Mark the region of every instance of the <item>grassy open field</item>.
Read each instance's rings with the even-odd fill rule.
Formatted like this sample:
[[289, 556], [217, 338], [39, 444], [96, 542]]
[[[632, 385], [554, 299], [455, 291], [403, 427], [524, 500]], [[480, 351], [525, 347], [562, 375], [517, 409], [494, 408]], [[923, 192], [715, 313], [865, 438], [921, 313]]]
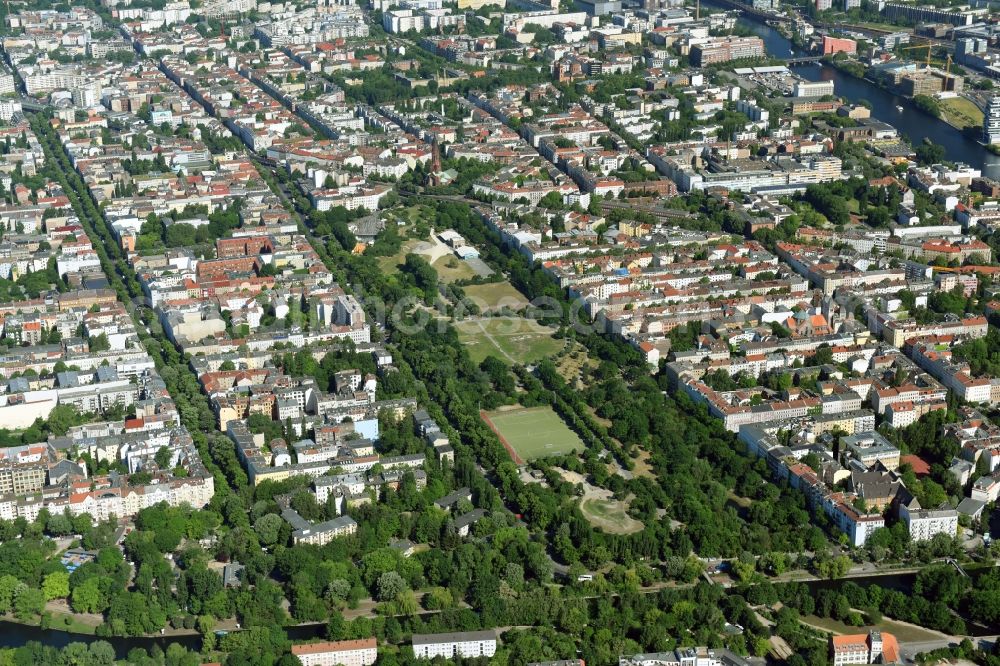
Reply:
[[958, 128], [962, 128], [969, 125], [982, 126], [984, 115], [976, 105], [971, 101], [963, 97], [957, 97], [953, 98], [943, 99], [939, 101], [942, 113], [942, 118], [952, 125]]
[[382, 272], [387, 274], [396, 272], [401, 264], [403, 264], [405, 257], [408, 253], [412, 252], [415, 247], [420, 245], [421, 241], [417, 239], [410, 239], [403, 242], [400, 251], [395, 255], [378, 258], [378, 263]]
[[552, 338], [553, 329], [541, 325], [533, 320], [517, 317], [502, 317], [494, 319], [478, 319], [455, 322], [454, 325], [458, 332], [460, 340], [466, 345], [473, 361], [478, 363], [491, 354], [511, 364], [528, 364], [554, 354], [563, 347], [565, 341]]
[[610, 499], [585, 498], [581, 500], [580, 507], [583, 514], [591, 524], [613, 534], [629, 534], [643, 530], [643, 523], [632, 518], [626, 514], [626, 504], [621, 501]]
[[[874, 627], [880, 630], [894, 634], [900, 642], [920, 642], [937, 640], [941, 638], [942, 634], [909, 624], [884, 618]], [[863, 630], [831, 618], [822, 618], [812, 615], [802, 616], [800, 621], [806, 625], [838, 635], [858, 633]]]
[[560, 455], [583, 449], [583, 444], [579, 438], [550, 407], [534, 407], [503, 410], [481, 414], [486, 422], [500, 437], [517, 464], [522, 464], [532, 459], [553, 455]]
[[890, 32], [897, 32], [899, 31], [912, 32], [912, 30], [889, 23], [873, 22], [856, 22], [850, 21], [851, 25], [856, 25], [865, 28]]
[[453, 254], [449, 253], [434, 260], [431, 264], [437, 272], [441, 281], [448, 283], [463, 279], [468, 279], [476, 276], [476, 273], [468, 263]]
[[421, 219], [428, 220], [428, 221], [433, 219], [434, 209], [429, 206], [421, 204], [409, 206], [402, 210], [402, 218], [411, 223], [415, 223]]
[[505, 306], [518, 309], [528, 303], [524, 296], [508, 282], [499, 282], [486, 284], [465, 286], [463, 290], [470, 299], [484, 310], [498, 309]]

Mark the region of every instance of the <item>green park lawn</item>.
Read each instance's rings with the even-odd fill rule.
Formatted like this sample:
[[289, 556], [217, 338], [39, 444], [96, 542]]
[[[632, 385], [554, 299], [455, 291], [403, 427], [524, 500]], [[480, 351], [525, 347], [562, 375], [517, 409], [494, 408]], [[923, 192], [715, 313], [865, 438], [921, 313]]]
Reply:
[[583, 444], [579, 438], [550, 407], [533, 407], [491, 412], [484, 415], [507, 444], [522, 461], [554, 455], [562, 455], [583, 449]]
[[508, 282], [465, 286], [463, 290], [468, 298], [485, 310], [497, 309], [506, 306], [517, 309], [527, 304], [527, 299]]
[[532, 320], [519, 317], [503, 317], [494, 319], [478, 319], [454, 322], [462, 343], [466, 346], [473, 361], [479, 363], [491, 354], [509, 364], [529, 364], [553, 355], [563, 348], [564, 341], [552, 337], [553, 330]]
[[625, 502], [615, 500], [605, 500], [593, 498], [581, 500], [580, 508], [584, 515], [591, 524], [613, 534], [629, 534], [643, 530], [643, 523], [634, 519], [627, 515]]

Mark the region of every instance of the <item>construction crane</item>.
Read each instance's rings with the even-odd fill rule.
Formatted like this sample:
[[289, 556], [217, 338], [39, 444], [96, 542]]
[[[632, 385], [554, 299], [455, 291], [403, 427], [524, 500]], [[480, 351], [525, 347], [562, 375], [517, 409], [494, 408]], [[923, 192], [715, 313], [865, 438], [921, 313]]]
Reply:
[[933, 46], [931, 43], [927, 43], [920, 45], [902, 48], [903, 51], [909, 51], [913, 50], [926, 49], [926, 56], [925, 65], [928, 70], [931, 66], [931, 57]]

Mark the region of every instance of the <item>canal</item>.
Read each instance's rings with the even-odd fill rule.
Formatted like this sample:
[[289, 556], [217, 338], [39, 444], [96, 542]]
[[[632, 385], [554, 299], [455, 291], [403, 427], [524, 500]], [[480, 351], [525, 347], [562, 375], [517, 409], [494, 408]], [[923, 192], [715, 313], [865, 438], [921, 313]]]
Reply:
[[[28, 626], [0, 619], [0, 646], [11, 648], [22, 646], [29, 642], [36, 642], [59, 648], [74, 642], [89, 643], [100, 639], [112, 644], [118, 659], [126, 659], [129, 651], [135, 648], [141, 648], [148, 651], [157, 646], [164, 650], [172, 643], [178, 643], [191, 650], [198, 650], [201, 646], [201, 637], [197, 635], [126, 637], [112, 637], [104, 638], [52, 629], [44, 630], [36, 626]], [[801, 582], [815, 594], [822, 590], [836, 590], [846, 583], [852, 583], [864, 587], [876, 585], [908, 594], [912, 592], [916, 574], [909, 572], [875, 574], [832, 580], [813, 580]], [[283, 627], [289, 639], [296, 642], [325, 637], [326, 624], [322, 623]], [[991, 636], [1000, 631], [1000, 627], [986, 627], [977, 625], [965, 616], [970, 636]], [[987, 572], [989, 568], [969, 569], [974, 585], [977, 578]], [[729, 594], [740, 594], [739, 588], [729, 588]]]
[[104, 641], [112, 645], [118, 659], [124, 660], [132, 649], [141, 648], [149, 651], [156, 645], [165, 650], [173, 643], [179, 643], [189, 649], [196, 650], [201, 648], [201, 637], [197, 635], [189, 635], [166, 637], [102, 637], [86, 634], [80, 634], [54, 629], [43, 629], [37, 626], [25, 625], [5, 620], [0, 620], [0, 646], [7, 648], [21, 647], [30, 642], [36, 642], [58, 648], [62, 648], [73, 642], [91, 643], [97, 641]]
[[[865, 80], [855, 78], [829, 66], [813, 64], [794, 67], [794, 72], [811, 81], [834, 81], [836, 95], [855, 103], [865, 99], [871, 103], [873, 117], [892, 125], [908, 138], [912, 145], [918, 145], [926, 139], [942, 146], [948, 160], [964, 162], [982, 170], [985, 176], [1000, 179], [1000, 156], [992, 154], [976, 141], [967, 137], [951, 126], [918, 110], [906, 99], [892, 94]], [[738, 22], [740, 26], [753, 32], [764, 40], [767, 53], [773, 57], [786, 58], [796, 54], [794, 45], [775, 28], [742, 16]], [[898, 111], [896, 106], [903, 106], [903, 111]]]
[[[179, 635], [175, 636], [101, 637], [88, 634], [79, 634], [57, 629], [45, 629], [0, 619], [0, 646], [7, 648], [15, 648], [34, 642], [58, 648], [62, 648], [73, 642], [91, 643], [97, 641], [105, 641], [112, 645], [119, 660], [127, 659], [128, 652], [136, 648], [140, 648], [149, 651], [156, 646], [165, 651], [171, 644], [177, 643], [190, 650], [200, 650], [202, 645], [201, 636], [196, 634]], [[325, 637], [326, 623], [307, 624], [283, 627], [289, 639], [296, 642]]]

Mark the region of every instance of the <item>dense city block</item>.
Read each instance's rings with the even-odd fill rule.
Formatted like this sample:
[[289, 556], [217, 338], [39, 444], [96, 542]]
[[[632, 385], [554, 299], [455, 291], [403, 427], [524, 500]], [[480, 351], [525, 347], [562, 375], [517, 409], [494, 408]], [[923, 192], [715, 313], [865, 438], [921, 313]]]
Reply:
[[10, 0], [0, 13], [0, 664], [401, 666], [420, 663], [520, 666], [1000, 665], [1000, 519], [1000, 91], [996, 6], [920, 0], [322, 0], [316, 3], [251, 0]]

